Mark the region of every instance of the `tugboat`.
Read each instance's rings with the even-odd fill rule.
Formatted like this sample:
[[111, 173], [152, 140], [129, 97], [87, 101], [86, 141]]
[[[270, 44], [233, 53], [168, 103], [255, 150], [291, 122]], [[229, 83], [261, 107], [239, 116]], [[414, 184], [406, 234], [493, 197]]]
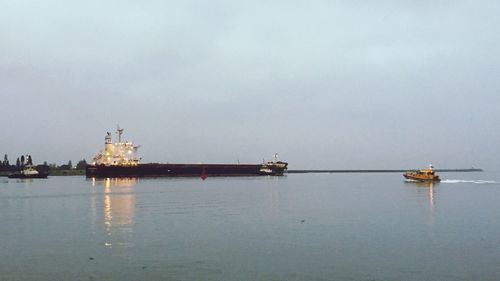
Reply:
[[8, 178], [18, 178], [23, 179], [42, 178], [46, 178], [48, 177], [48, 173], [44, 172], [40, 172], [35, 169], [33, 165], [26, 165], [23, 169], [17, 172], [13, 173], [8, 176]]
[[264, 175], [278, 176], [283, 175], [287, 168], [288, 163], [282, 161], [278, 161], [276, 153], [273, 161], [265, 161], [261, 164], [181, 164], [159, 163], [140, 163], [141, 158], [137, 157], [137, 151], [139, 147], [130, 142], [122, 142], [123, 129], [118, 127], [117, 132], [119, 141], [114, 144], [110, 132], [107, 132], [105, 139], [105, 149], [97, 154], [93, 159], [93, 162], [86, 167], [86, 176], [91, 178], [141, 177], [200, 177], [204, 179], [210, 176], [266, 176]]
[[266, 175], [282, 175], [284, 170], [288, 169], [287, 168], [288, 163], [281, 161], [278, 160], [278, 155], [276, 152], [274, 155], [274, 160], [272, 161], [264, 161], [259, 171], [263, 174]]
[[434, 172], [433, 168], [434, 168], [432, 164], [430, 164], [428, 168], [419, 170], [414, 170], [408, 171], [403, 174], [403, 176], [407, 179], [413, 180], [421, 182], [436, 182], [440, 181], [440, 177]]

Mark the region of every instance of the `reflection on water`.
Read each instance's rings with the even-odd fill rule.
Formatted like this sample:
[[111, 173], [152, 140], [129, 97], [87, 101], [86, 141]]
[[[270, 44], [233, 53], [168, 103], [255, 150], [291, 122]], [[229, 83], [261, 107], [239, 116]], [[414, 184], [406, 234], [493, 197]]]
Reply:
[[[134, 187], [138, 184], [138, 178], [110, 178], [100, 179], [92, 178], [92, 184], [94, 195], [103, 195], [102, 199], [98, 198], [98, 196], [94, 196], [91, 205], [93, 215], [94, 213], [93, 225], [97, 224], [99, 220], [97, 217], [99, 204], [95, 201], [100, 199], [102, 203], [103, 223], [109, 240], [104, 243], [107, 248], [117, 244], [125, 247], [132, 247], [133, 243], [120, 241], [119, 236], [133, 232], [133, 227], [135, 223], [136, 196]], [[99, 190], [98, 187], [103, 187], [103, 190]]]
[[409, 181], [405, 181], [405, 183], [409, 185], [413, 185], [419, 188], [418, 190], [426, 190], [429, 203], [429, 207], [432, 209], [434, 206], [434, 191], [435, 193], [434, 187], [438, 185], [440, 183], [438, 182], [431, 182]]
[[107, 178], [101, 179], [93, 178], [91, 179], [92, 183], [92, 187], [97, 187], [95, 186], [103, 185], [108, 188], [113, 187], [132, 187], [138, 184], [139, 180], [139, 178], [135, 178], [131, 177], [133, 178]]
[[429, 218], [429, 223], [432, 224], [434, 223], [434, 217], [435, 195], [435, 187], [440, 183], [438, 182], [431, 182], [433, 181], [428, 182], [408, 181], [405, 182], [405, 183], [413, 185], [417, 187], [417, 192], [422, 192], [423, 190], [426, 194], [426, 197], [428, 202]]
[[430, 210], [432, 211], [434, 207], [434, 182], [418, 182], [415, 184], [419, 187], [423, 188], [427, 188], [428, 197]]
[[[498, 280], [500, 259], [498, 250], [500, 227], [498, 223], [500, 188], [495, 184], [457, 183], [406, 183], [392, 174], [362, 175], [299, 174], [276, 178], [209, 178], [204, 181], [192, 178], [166, 179], [85, 179], [81, 177], [54, 177], [44, 180], [0, 182], [0, 238], [0, 280], [46, 281], [53, 280], [208, 280], [417, 280], [440, 281], [473, 280]], [[453, 174], [458, 178], [491, 178], [486, 174]], [[500, 174], [493, 174], [491, 179], [500, 182]]]

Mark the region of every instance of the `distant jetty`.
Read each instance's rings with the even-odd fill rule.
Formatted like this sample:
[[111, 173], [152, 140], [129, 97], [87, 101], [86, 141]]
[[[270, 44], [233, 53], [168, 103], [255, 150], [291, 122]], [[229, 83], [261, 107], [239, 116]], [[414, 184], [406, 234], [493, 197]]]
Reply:
[[[403, 170], [399, 169], [365, 169], [363, 170], [289, 170], [286, 172], [290, 174], [295, 173], [400, 173], [405, 172], [412, 169], [407, 169]], [[467, 168], [465, 169], [435, 169], [435, 171], [440, 172], [483, 172], [483, 169], [477, 168]]]

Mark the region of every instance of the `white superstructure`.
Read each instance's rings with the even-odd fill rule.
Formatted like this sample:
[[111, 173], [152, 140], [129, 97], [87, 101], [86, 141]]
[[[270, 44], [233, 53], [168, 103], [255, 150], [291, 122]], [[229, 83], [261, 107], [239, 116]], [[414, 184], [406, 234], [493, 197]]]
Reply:
[[111, 133], [107, 132], [105, 139], [105, 148], [104, 152], [100, 151], [93, 159], [93, 165], [120, 166], [134, 166], [139, 164], [140, 158], [137, 157], [137, 151], [140, 146], [136, 146], [131, 142], [122, 142], [121, 137], [123, 133], [123, 129], [118, 127], [117, 130], [118, 138], [118, 142], [113, 143]]

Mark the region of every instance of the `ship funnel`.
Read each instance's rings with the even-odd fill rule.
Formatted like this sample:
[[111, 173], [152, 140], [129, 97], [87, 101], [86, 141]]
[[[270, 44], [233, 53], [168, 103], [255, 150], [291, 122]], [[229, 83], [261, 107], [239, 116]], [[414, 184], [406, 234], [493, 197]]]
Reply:
[[107, 134], [105, 138], [105, 144], [110, 144], [112, 143], [112, 139], [111, 134], [110, 132], [107, 132]]
[[123, 133], [124, 129], [119, 127], [119, 125], [117, 125], [118, 141], [120, 144], [121, 142], [121, 137]]
[[113, 151], [113, 147], [111, 133], [109, 132], [107, 132], [107, 134], [105, 138], [105, 152], [106, 156], [107, 156], [111, 155]]

